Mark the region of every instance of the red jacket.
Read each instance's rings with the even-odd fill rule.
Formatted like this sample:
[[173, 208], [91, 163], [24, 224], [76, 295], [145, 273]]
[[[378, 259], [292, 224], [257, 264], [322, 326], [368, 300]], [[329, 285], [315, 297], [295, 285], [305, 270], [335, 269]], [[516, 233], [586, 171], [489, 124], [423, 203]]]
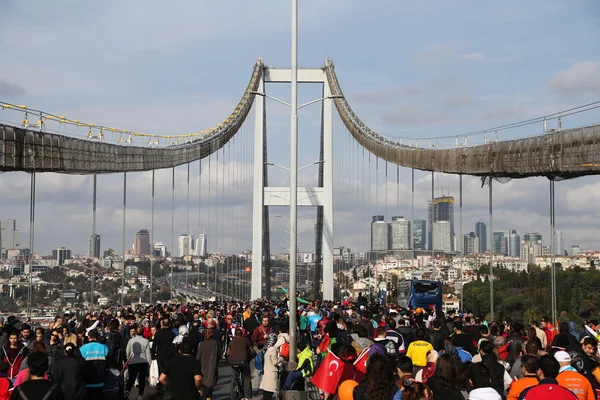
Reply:
[[559, 385], [556, 379], [550, 378], [541, 380], [538, 385], [525, 389], [519, 397], [519, 400], [577, 400], [577, 396], [572, 392]]
[[9, 390], [11, 385], [7, 377], [0, 377], [0, 400], [9, 400], [11, 394]]
[[9, 364], [9, 368], [7, 372], [8, 378], [15, 378], [19, 372], [21, 364], [25, 357], [26, 348], [21, 342], [17, 342], [17, 346], [15, 349], [11, 348], [9, 343], [3, 347], [3, 360]]

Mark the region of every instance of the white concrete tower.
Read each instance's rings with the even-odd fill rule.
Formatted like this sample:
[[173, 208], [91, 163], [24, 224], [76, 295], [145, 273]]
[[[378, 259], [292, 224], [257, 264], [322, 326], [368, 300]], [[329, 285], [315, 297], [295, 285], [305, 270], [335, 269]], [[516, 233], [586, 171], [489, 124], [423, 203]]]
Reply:
[[[298, 187], [298, 207], [312, 207], [323, 206], [323, 238], [322, 255], [323, 277], [323, 299], [333, 299], [334, 294], [333, 281], [333, 133], [332, 129], [333, 103], [326, 73], [323, 69], [298, 69], [298, 83], [323, 83], [323, 98], [314, 102], [324, 101], [323, 114], [324, 125], [323, 162], [323, 187]], [[264, 122], [263, 114], [264, 106], [262, 99], [258, 95], [254, 103], [255, 111], [254, 174], [253, 221], [252, 273], [251, 299], [261, 298], [264, 272], [263, 267], [263, 228], [263, 206], [290, 206], [290, 187], [273, 187], [265, 186], [263, 176], [264, 160], [264, 142], [263, 138]], [[273, 82], [280, 83], [289, 83], [291, 79], [291, 69], [278, 69], [265, 67], [264, 73], [257, 89], [257, 93], [265, 93], [265, 83]], [[318, 160], [320, 155], [316, 154], [314, 159]]]

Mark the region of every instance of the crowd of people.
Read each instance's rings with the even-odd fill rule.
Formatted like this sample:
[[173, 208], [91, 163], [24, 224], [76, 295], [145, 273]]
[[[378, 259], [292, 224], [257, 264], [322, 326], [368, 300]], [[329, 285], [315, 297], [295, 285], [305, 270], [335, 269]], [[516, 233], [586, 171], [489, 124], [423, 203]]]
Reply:
[[[13, 317], [0, 318], [0, 345], [3, 351], [0, 366], [0, 399], [128, 399], [134, 385], [138, 387], [139, 399], [211, 399], [219, 378], [219, 368], [229, 364], [241, 378], [241, 399], [252, 399], [254, 394], [270, 400], [289, 390], [310, 390], [324, 399], [357, 400], [573, 399], [592, 400], [600, 393], [600, 373], [598, 351], [598, 320], [587, 321], [579, 330], [574, 321], [554, 324], [546, 316], [526, 326], [518, 321], [487, 321], [480, 315], [452, 313], [447, 315], [432, 308], [410, 310], [393, 304], [385, 305], [360, 298], [335, 302], [313, 302], [299, 305], [294, 335], [290, 335], [288, 301], [216, 302], [120, 307], [58, 316], [47, 326], [32, 326]], [[296, 359], [290, 360], [290, 346], [295, 346]]]

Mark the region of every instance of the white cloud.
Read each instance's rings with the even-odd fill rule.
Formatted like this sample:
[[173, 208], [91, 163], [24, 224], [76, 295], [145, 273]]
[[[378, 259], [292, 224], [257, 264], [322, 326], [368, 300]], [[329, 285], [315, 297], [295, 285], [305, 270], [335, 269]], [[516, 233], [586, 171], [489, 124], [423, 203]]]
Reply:
[[470, 53], [466, 53], [462, 55], [463, 58], [467, 60], [478, 61], [484, 60], [486, 57], [486, 55], [482, 52], [474, 52]]
[[548, 90], [558, 95], [564, 95], [568, 96], [585, 94], [596, 95], [600, 92], [600, 61], [580, 61], [565, 69], [556, 72], [549, 80], [546, 86]]

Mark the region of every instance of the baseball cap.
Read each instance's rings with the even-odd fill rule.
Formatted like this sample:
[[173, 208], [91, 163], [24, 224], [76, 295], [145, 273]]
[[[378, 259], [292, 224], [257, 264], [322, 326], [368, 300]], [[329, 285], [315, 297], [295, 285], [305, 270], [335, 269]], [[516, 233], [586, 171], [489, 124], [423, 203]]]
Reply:
[[560, 362], [571, 362], [571, 357], [567, 352], [563, 351], [557, 351], [554, 356], [557, 361]]

